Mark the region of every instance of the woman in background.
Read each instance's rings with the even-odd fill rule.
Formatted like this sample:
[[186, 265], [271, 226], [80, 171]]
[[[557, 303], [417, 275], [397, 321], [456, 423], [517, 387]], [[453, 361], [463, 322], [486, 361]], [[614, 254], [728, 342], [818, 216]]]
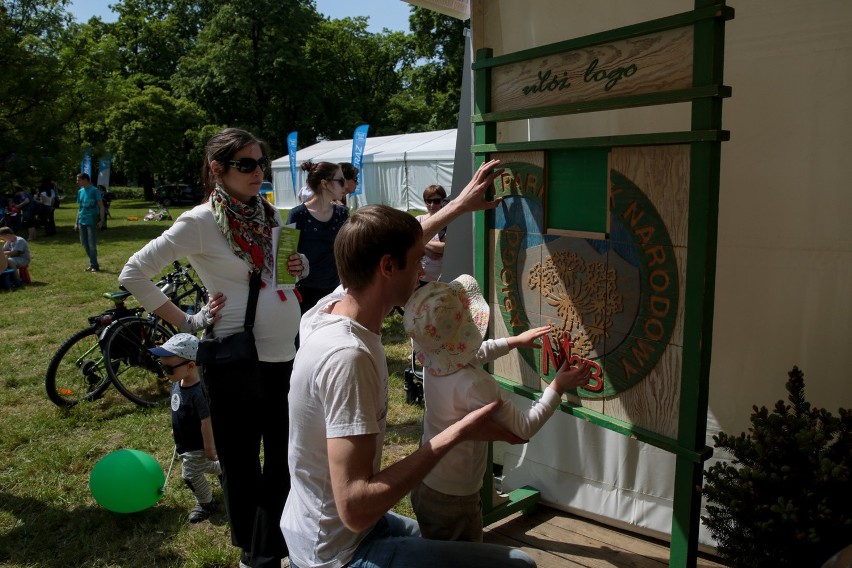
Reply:
[[[444, 227], [426, 244], [425, 253], [421, 261], [424, 272], [420, 285], [439, 280], [441, 275], [445, 243], [446, 227]], [[427, 187], [422, 194], [427, 210], [427, 215], [416, 216], [417, 220], [421, 223], [442, 208], [446, 199], [446, 193], [442, 185], [434, 184]]]
[[301, 296], [301, 313], [305, 313], [322, 298], [332, 292], [340, 284], [334, 254], [334, 242], [339, 231], [348, 218], [348, 208], [338, 204], [345, 193], [346, 181], [339, 165], [334, 163], [324, 162], [313, 163], [308, 161], [301, 164], [301, 170], [308, 172], [307, 184], [314, 194], [312, 198], [290, 210], [286, 223], [293, 224], [301, 231], [299, 239], [298, 251], [306, 256], [311, 268], [310, 274], [297, 282], [297, 288]]
[[352, 164], [347, 162], [337, 164], [340, 166], [345, 182], [345, 193], [341, 200], [342, 205], [347, 206], [347, 196], [353, 194], [357, 188], [359, 169]]

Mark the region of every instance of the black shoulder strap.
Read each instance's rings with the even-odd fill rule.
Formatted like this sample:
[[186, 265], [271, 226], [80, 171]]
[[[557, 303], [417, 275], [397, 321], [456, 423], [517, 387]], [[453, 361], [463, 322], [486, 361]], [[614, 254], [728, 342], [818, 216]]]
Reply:
[[247, 330], [251, 330], [254, 324], [257, 302], [261, 285], [261, 269], [253, 269], [250, 276], [250, 283], [249, 296], [244, 323], [244, 328]]

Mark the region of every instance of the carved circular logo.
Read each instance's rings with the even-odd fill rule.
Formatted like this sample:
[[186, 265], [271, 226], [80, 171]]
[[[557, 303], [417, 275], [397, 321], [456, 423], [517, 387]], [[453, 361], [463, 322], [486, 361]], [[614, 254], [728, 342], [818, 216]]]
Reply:
[[[668, 231], [653, 204], [637, 186], [613, 169], [610, 173], [612, 188], [610, 199], [610, 233], [606, 240], [529, 233], [530, 219], [541, 218], [541, 202], [535, 195], [506, 195], [496, 243], [495, 290], [501, 314], [510, 333], [514, 335], [532, 327], [529, 316], [541, 314], [541, 325], [551, 325], [554, 330], [541, 351], [521, 350], [523, 359], [547, 380], [552, 379], [563, 358], [589, 360], [595, 365], [593, 379], [588, 388], [578, 389], [579, 397], [600, 398], [614, 395], [635, 385], [654, 369], [671, 340], [678, 304], [679, 279], [676, 260]], [[524, 171], [532, 167], [524, 164]]]

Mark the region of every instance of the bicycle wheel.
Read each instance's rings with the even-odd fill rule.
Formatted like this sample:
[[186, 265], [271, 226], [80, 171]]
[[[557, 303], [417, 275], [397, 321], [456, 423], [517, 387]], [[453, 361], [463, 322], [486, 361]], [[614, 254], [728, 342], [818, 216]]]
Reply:
[[104, 358], [98, 340], [98, 331], [94, 326], [75, 333], [61, 345], [50, 362], [45, 378], [45, 385], [48, 397], [55, 404], [62, 407], [72, 406], [83, 400], [92, 400], [100, 397], [109, 385], [109, 376], [104, 363]]
[[112, 323], [101, 340], [105, 360], [110, 361], [110, 365], [107, 371], [110, 378], [120, 392], [131, 401], [141, 406], [155, 406], [163, 403], [169, 399], [171, 387], [158, 363], [158, 358], [149, 352], [149, 348], [161, 345], [174, 333], [158, 323], [142, 317], [124, 317]]

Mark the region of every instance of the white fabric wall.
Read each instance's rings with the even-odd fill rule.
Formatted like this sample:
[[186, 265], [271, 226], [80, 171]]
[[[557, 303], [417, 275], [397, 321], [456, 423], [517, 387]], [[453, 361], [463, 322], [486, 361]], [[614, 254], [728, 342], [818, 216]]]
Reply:
[[[452, 182], [456, 129], [430, 132], [367, 138], [362, 164], [364, 179], [364, 191], [361, 195], [348, 197], [348, 206], [360, 206], [368, 204], [385, 204], [400, 210], [425, 209], [421, 192], [428, 186], [435, 183], [443, 185], [449, 193]], [[303, 161], [350, 162], [352, 144], [351, 140], [327, 141], [297, 151], [297, 169]], [[272, 179], [276, 206], [281, 209], [289, 209], [298, 204], [294, 195], [288, 155], [272, 161]], [[298, 168], [297, 173], [297, 190], [306, 184], [307, 174]]]
[[[712, 435], [721, 430], [735, 434], [747, 430], [752, 405], [772, 407], [777, 400], [786, 399], [785, 374], [794, 364], [805, 370], [806, 396], [816, 406], [832, 410], [852, 407], [852, 386], [846, 361], [847, 345], [852, 333], [852, 232], [847, 228], [852, 206], [845, 161], [852, 152], [852, 72], [852, 3], [845, 0], [750, 0], [730, 3], [736, 10], [735, 19], [727, 23], [725, 83], [733, 88], [733, 97], [724, 101], [723, 127], [731, 132], [731, 141], [723, 143], [713, 344], [707, 444], [712, 447]], [[540, 489], [548, 504], [665, 537], [670, 531], [675, 459], [669, 454], [559, 413], [527, 446], [500, 446], [510, 488], [530, 484]], [[474, 22], [474, 45], [493, 48], [495, 56], [694, 9], [693, 1], [590, 0], [518, 2], [511, 0], [489, 0], [483, 29]], [[689, 129], [689, 105], [682, 105], [513, 122], [498, 127], [500, 141], [547, 139]], [[708, 465], [726, 455], [717, 453]], [[701, 542], [712, 542], [703, 532]]]

